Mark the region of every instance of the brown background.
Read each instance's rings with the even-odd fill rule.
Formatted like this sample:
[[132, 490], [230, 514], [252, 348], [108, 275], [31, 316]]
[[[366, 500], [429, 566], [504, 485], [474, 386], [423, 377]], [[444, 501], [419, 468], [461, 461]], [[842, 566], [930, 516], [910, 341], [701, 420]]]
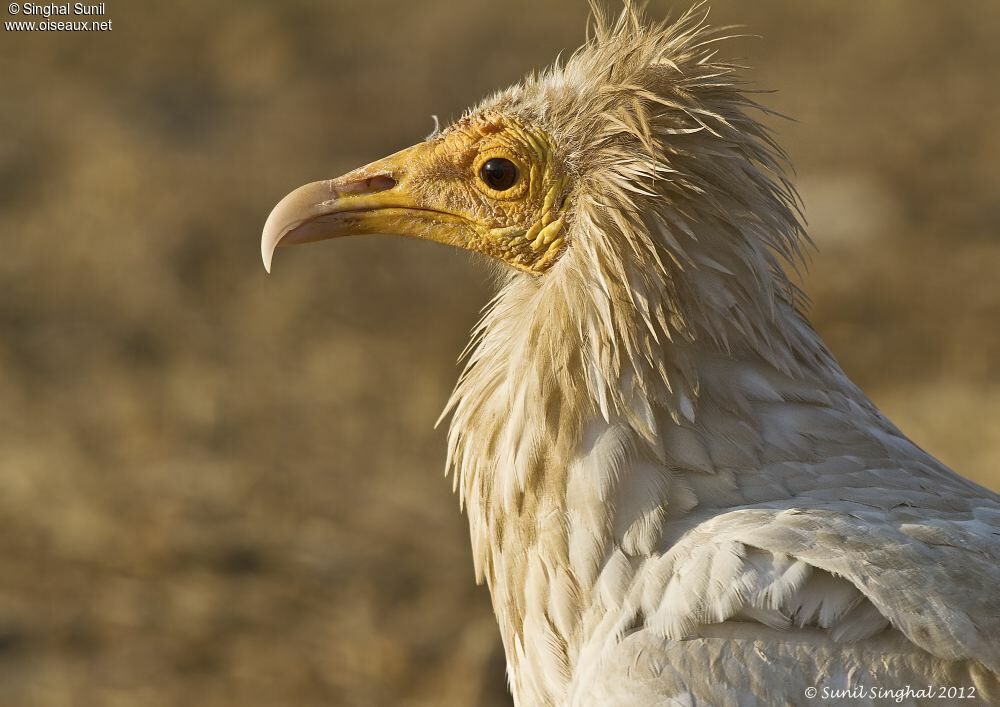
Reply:
[[[488, 292], [484, 270], [468, 256], [427, 244], [364, 238], [281, 253], [273, 276], [265, 277], [258, 255], [259, 231], [271, 206], [295, 185], [335, 175], [420, 139], [432, 129], [431, 113], [451, 118], [476, 99], [580, 43], [587, 12], [583, 1], [397, 2], [107, 1], [111, 33], [3, 33], [0, 40], [0, 703], [4, 705], [505, 705], [501, 654], [485, 590], [474, 587], [464, 522], [442, 473], [445, 439], [431, 427], [457, 373], [454, 360]], [[741, 23], [764, 38], [733, 41], [724, 51], [747, 60], [759, 85], [779, 90], [765, 102], [799, 121], [773, 121], [797, 168], [812, 233], [820, 248], [805, 279], [817, 324], [848, 371], [917, 442], [986, 486], [1000, 487], [1000, 138], [1000, 2], [770, 2], [715, 2], [714, 21]]]

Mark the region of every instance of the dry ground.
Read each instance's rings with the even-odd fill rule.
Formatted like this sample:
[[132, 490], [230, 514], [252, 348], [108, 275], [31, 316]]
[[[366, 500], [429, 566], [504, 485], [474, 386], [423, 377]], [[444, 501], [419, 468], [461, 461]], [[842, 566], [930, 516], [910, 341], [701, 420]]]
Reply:
[[[112, 33], [48, 35], [4, 32], [0, 41], [0, 704], [50, 706], [507, 705], [498, 642], [485, 591], [474, 587], [463, 519], [442, 475], [444, 435], [431, 427], [457, 372], [453, 362], [488, 291], [483, 271], [467, 256], [425, 244], [364, 239], [284, 253], [270, 279], [259, 264], [258, 233], [271, 206], [292, 186], [337, 174], [422, 138], [432, 128], [431, 113], [446, 117], [580, 42], [587, 12], [583, 2], [328, 1], [143, 3], [108, 0]], [[806, 280], [816, 323], [846, 368], [905, 431], [948, 463], [990, 487], [1000, 487], [1000, 183], [999, 3], [977, 0], [954, 3], [732, 2], [715, 2], [715, 21], [743, 23], [764, 38], [736, 40], [728, 51], [747, 58], [760, 85], [779, 90], [764, 100], [799, 121], [774, 123], [795, 164], [818, 250]]]

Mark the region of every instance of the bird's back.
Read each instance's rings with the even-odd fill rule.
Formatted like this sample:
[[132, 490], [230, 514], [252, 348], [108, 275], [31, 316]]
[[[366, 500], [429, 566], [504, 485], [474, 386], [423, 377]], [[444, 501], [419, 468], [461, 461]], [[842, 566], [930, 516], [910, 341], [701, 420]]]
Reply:
[[[695, 421], [662, 425], [666, 468], [673, 481], [663, 492], [664, 518], [655, 549], [640, 560], [607, 563], [596, 583], [629, 587], [619, 592], [620, 604], [598, 619], [578, 656], [572, 693], [574, 704], [662, 704], [667, 696], [686, 704], [805, 703], [807, 689], [852, 690], [861, 703], [874, 696], [892, 702], [899, 693], [878, 693], [878, 689], [963, 688], [971, 700], [1000, 701], [1000, 599], [1000, 498], [954, 473], [911, 443], [832, 365], [825, 381], [788, 377], [759, 364], [702, 357], [702, 397]], [[618, 505], [619, 527], [648, 523], [649, 510]], [[939, 694], [905, 693], [904, 703], [934, 702]], [[644, 473], [641, 461], [624, 478]]]
[[974, 661], [944, 661], [917, 649], [898, 631], [888, 631], [866, 641], [852, 644], [837, 643], [819, 629], [800, 629], [791, 633], [748, 623], [729, 623], [705, 627], [684, 641], [665, 642], [656, 633], [644, 628], [627, 636], [593, 665], [582, 666], [567, 704], [577, 707], [644, 707], [675, 705], [754, 705], [839, 704], [998, 704], [1000, 695], [995, 674]]

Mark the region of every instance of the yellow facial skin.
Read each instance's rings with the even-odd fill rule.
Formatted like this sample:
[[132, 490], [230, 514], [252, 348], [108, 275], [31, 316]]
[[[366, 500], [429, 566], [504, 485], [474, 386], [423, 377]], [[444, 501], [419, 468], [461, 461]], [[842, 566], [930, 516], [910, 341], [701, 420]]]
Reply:
[[[483, 253], [522, 271], [541, 274], [555, 262], [565, 246], [566, 179], [560, 174], [548, 136], [506, 117], [481, 115], [463, 120], [438, 137], [406, 149], [336, 179], [308, 184], [289, 194], [273, 209], [265, 225], [261, 244], [263, 260], [268, 272], [275, 247], [351, 235], [375, 233], [423, 238]], [[510, 187], [498, 191], [485, 182], [481, 172], [484, 164], [495, 158], [511, 161], [517, 168], [517, 178]]]

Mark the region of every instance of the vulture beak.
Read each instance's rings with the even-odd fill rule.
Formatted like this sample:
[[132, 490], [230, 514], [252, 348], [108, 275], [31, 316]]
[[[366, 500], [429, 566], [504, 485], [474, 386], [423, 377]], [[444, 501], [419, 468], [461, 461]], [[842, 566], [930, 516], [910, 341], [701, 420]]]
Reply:
[[265, 269], [270, 272], [274, 249], [283, 246], [361, 234], [386, 234], [422, 238], [455, 245], [462, 245], [461, 228], [456, 229], [456, 225], [467, 224], [465, 219], [438, 209], [417, 193], [413, 169], [429, 158], [433, 146], [428, 143], [420, 143], [335, 179], [310, 183], [288, 194], [272, 210], [264, 226], [261, 243], [261, 252]]

